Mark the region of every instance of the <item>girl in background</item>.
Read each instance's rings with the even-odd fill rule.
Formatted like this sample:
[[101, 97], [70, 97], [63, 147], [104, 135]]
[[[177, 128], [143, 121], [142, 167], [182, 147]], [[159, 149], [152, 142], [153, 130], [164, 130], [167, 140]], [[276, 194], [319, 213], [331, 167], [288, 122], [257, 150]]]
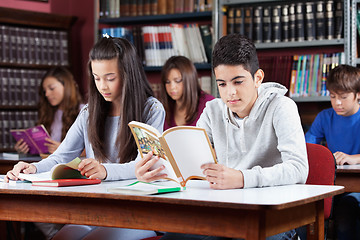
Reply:
[[173, 56], [168, 59], [162, 68], [161, 77], [161, 100], [164, 106], [166, 113], [166, 120], [164, 126], [164, 130], [176, 126], [184, 125], [195, 126], [204, 108], [207, 101], [214, 99], [213, 96], [202, 91], [198, 81], [198, 77], [196, 69], [193, 63], [187, 58], [183, 56]]
[[[107, 36], [97, 42], [90, 52], [88, 68], [90, 77], [89, 88], [89, 103], [83, 108], [63, 141], [55, 153], [37, 163], [30, 164], [23, 162], [16, 164], [13, 169], [6, 174], [5, 181], [18, 179], [19, 172], [34, 173], [48, 171], [56, 164], [69, 162], [80, 154], [85, 147], [86, 158], [81, 161], [78, 168], [82, 175], [92, 179], [110, 180], [118, 180], [135, 178], [135, 164], [139, 158], [136, 143], [128, 126], [129, 122], [134, 120], [146, 123], [162, 132], [165, 114], [162, 104], [154, 97], [141, 63], [136, 55], [136, 51], [132, 44], [125, 39], [119, 38], [112, 38]], [[61, 228], [53, 238], [53, 240], [62, 239], [87, 239], [120, 239], [135, 240], [155, 236], [155, 231], [76, 225], [68, 224]]]
[[[66, 67], [55, 67], [50, 69], [49, 69], [43, 77], [40, 85], [39, 92], [40, 99], [39, 103], [38, 120], [37, 125], [43, 124], [50, 135], [52, 139], [47, 139], [47, 145], [49, 153], [53, 153], [58, 147], [76, 118], [80, 110], [84, 105], [76, 83], [72, 74]], [[26, 153], [30, 150], [28, 146], [22, 139], [15, 144], [15, 151], [22, 153]]]

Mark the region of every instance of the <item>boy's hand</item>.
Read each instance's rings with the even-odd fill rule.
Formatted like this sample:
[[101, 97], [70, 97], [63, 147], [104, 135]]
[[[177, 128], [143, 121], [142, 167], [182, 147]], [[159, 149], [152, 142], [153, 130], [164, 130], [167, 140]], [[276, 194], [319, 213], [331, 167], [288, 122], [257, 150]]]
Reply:
[[360, 163], [360, 156], [359, 154], [355, 155], [349, 155], [342, 152], [336, 152], [335, 151], [334, 156], [336, 160], [337, 165], [351, 164], [349, 165], [351, 165]]
[[80, 163], [78, 167], [78, 169], [84, 177], [85, 176], [91, 179], [98, 179], [103, 180], [106, 178], [107, 174], [107, 172], [104, 166], [96, 160], [92, 158], [87, 158], [89, 159], [83, 159]]
[[60, 142], [55, 141], [49, 138], [44, 139], [46, 140], [46, 143], [44, 145], [48, 147], [49, 154], [50, 152], [51, 154], [55, 152], [55, 150], [59, 147], [60, 143]]
[[213, 189], [232, 189], [243, 188], [244, 186], [244, 182], [243, 175], [241, 171], [230, 168], [227, 167], [221, 164], [208, 163], [201, 166], [203, 170], [204, 175], [206, 175], [206, 179], [210, 182], [210, 187]]
[[161, 179], [167, 177], [167, 174], [160, 174], [160, 173], [165, 167], [162, 165], [159, 167], [152, 170], [149, 169], [154, 166], [157, 161], [159, 161], [159, 157], [157, 156], [153, 157], [153, 153], [152, 151], [147, 154], [139, 161], [136, 163], [135, 168], [135, 174], [138, 180], [140, 181], [149, 182]]
[[21, 161], [14, 165], [14, 166], [12, 170], [8, 171], [4, 179], [5, 182], [9, 182], [9, 180], [19, 180], [18, 176], [20, 172], [22, 172], [26, 174], [29, 174], [36, 173], [36, 167], [32, 164], [26, 163]]
[[20, 139], [15, 145], [14, 147], [17, 152], [19, 153], [23, 153], [25, 154], [29, 152], [29, 147], [26, 142], [22, 139]]

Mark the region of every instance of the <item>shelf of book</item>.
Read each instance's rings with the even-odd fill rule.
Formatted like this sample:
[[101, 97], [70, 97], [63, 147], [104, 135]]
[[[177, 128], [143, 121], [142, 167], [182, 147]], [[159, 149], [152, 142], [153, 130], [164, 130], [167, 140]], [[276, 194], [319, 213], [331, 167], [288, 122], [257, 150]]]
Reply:
[[[204, 63], [198, 64], [196, 63], [194, 64], [197, 70], [211, 70], [211, 64], [209, 63]], [[144, 70], [147, 72], [160, 72], [162, 68], [161, 66], [144, 66]]]
[[[196, 68], [199, 72], [199, 82], [209, 82], [207, 78], [211, 78], [211, 56], [213, 37], [212, 33], [213, 15], [213, 10], [209, 8], [202, 11], [194, 7], [192, 12], [182, 11], [178, 13], [154, 14], [151, 15], [137, 14], [138, 16], [120, 15], [122, 17], [102, 17], [101, 8], [102, 1], [101, 0], [96, 14], [97, 22], [95, 38], [101, 37], [105, 33], [113, 37], [123, 37], [132, 42], [137, 49], [138, 54], [143, 63], [149, 81], [154, 91], [156, 97], [159, 95], [160, 73], [163, 65], [168, 58], [175, 55], [182, 55], [187, 57], [194, 63]], [[120, 13], [122, 10], [122, 5], [120, 0]], [[131, 11], [139, 11], [133, 7]], [[166, 0], [167, 4], [174, 1]], [[213, 3], [213, 7], [217, 3]], [[186, 9], [184, 4], [184, 10]]]
[[127, 25], [127, 24], [131, 25], [136, 24], [150, 24], [162, 22], [169, 22], [167, 21], [176, 22], [185, 22], [194, 21], [199, 22], [197, 21], [211, 20], [212, 16], [212, 12], [211, 11], [207, 11], [205, 12], [197, 12], [185, 13], [171, 14], [157, 15], [135, 16], [124, 17], [114, 18], [100, 18], [99, 21], [100, 24], [123, 25]]
[[337, 46], [335, 45], [343, 46], [344, 44], [344, 40], [342, 37], [341, 39], [323, 40], [302, 41], [292, 42], [283, 42], [263, 43], [256, 43], [255, 45], [257, 49], [265, 49], [284, 48], [305, 48], [312, 47]]
[[328, 96], [309, 96], [307, 97], [290, 97], [296, 102], [328, 102], [330, 101], [330, 97]]
[[10, 129], [28, 128], [34, 126], [37, 121], [38, 97], [39, 86], [42, 78], [48, 68], [55, 66], [71, 66], [71, 56], [70, 36], [71, 28], [76, 19], [75, 17], [31, 11], [27, 11], [0, 7], [0, 112], [0, 152], [13, 150], [14, 140], [10, 134]]

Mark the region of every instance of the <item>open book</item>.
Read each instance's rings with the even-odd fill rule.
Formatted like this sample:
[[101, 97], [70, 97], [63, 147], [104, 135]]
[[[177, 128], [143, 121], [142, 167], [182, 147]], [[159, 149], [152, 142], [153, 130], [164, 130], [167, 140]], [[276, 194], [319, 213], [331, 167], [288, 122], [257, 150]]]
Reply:
[[151, 126], [140, 122], [133, 121], [128, 124], [133, 134], [140, 153], [142, 157], [149, 152], [152, 151], [154, 155], [159, 156], [160, 160], [154, 165], [154, 169], [164, 164], [165, 168], [162, 172], [167, 174], [169, 179], [177, 182], [184, 187], [189, 179], [205, 179], [205, 177], [200, 166], [206, 163], [217, 163], [214, 150], [211, 145], [205, 129], [189, 126], [179, 126], [168, 129], [161, 135], [158, 130]]
[[48, 147], [44, 145], [46, 143], [45, 138], [50, 138], [50, 137], [47, 131], [43, 125], [40, 125], [26, 129], [11, 129], [10, 132], [17, 142], [21, 139], [22, 139], [26, 142], [29, 147], [29, 153], [32, 154], [41, 154], [48, 153]]
[[77, 170], [81, 161], [82, 160], [78, 157], [68, 163], [64, 164], [58, 164], [52, 167], [51, 171], [41, 173], [29, 174], [19, 173], [19, 178], [32, 182], [32, 185], [37, 186], [71, 186], [80, 185], [97, 184], [102, 181], [99, 179], [88, 179], [84, 176]]

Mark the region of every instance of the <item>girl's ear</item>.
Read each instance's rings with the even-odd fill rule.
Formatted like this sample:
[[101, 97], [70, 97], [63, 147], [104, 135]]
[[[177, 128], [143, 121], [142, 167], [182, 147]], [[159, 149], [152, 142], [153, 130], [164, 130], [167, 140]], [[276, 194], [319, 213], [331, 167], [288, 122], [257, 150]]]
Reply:
[[255, 86], [256, 88], [260, 87], [261, 84], [264, 78], [264, 74], [265, 75], [263, 70], [262, 69], [258, 69], [255, 73], [254, 76]]

